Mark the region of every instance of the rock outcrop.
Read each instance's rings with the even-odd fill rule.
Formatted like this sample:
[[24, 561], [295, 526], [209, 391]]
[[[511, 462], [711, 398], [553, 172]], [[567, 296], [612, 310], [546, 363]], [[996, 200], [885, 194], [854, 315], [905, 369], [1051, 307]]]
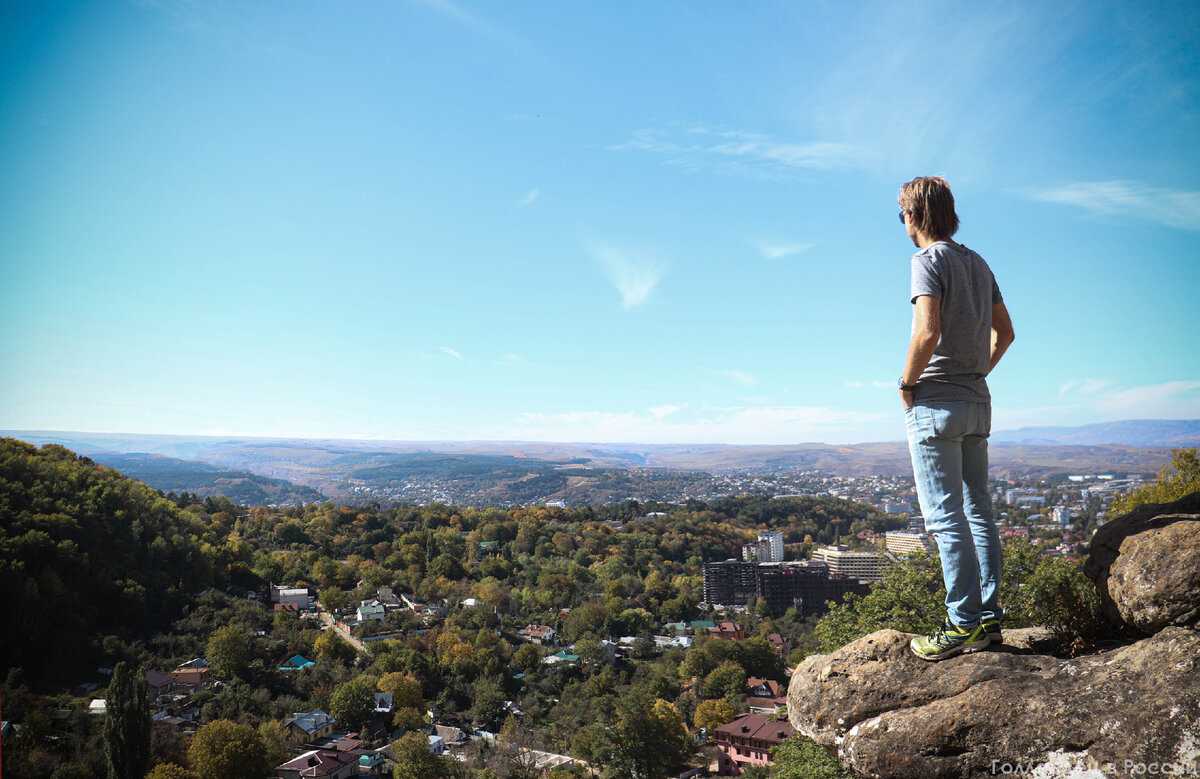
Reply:
[[1037, 629], [1005, 631], [1005, 645], [931, 664], [914, 656], [907, 646], [912, 635], [891, 630], [876, 631], [829, 654], [807, 657], [794, 672], [789, 689], [789, 719], [797, 731], [836, 751], [844, 764], [861, 776], [923, 779], [984, 776], [1089, 777], [1164, 775], [1200, 775], [1200, 632], [1196, 629], [1200, 592], [1197, 580], [1200, 520], [1200, 494], [1179, 503], [1136, 511], [1103, 527], [1085, 570], [1099, 584], [1109, 617], [1127, 637], [1132, 631], [1148, 636], [1082, 657], [1063, 659], [1048, 653], [1048, 634]]
[[1194, 493], [1173, 503], [1143, 506], [1100, 527], [1090, 541], [1090, 554], [1082, 570], [1096, 583], [1105, 617], [1117, 631], [1133, 635], [1150, 635], [1169, 625], [1192, 626], [1200, 624], [1200, 493]]

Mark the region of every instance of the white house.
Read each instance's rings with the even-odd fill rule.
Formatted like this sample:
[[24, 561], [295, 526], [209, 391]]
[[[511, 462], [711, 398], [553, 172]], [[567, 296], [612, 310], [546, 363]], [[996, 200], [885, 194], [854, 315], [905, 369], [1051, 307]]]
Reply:
[[378, 600], [362, 600], [356, 611], [358, 622], [381, 621], [385, 618], [386, 609], [383, 603]]

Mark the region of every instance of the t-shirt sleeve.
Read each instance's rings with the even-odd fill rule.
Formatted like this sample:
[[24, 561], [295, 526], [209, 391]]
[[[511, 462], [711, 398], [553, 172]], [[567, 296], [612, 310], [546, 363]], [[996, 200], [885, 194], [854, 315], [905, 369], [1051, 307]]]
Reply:
[[994, 305], [1002, 302], [1003, 300], [1000, 289], [993, 274], [992, 279], [992, 304]]
[[915, 303], [916, 298], [922, 295], [928, 295], [939, 298], [943, 297], [943, 287], [941, 279], [930, 257], [924, 254], [919, 253], [912, 256], [911, 270], [910, 303]]

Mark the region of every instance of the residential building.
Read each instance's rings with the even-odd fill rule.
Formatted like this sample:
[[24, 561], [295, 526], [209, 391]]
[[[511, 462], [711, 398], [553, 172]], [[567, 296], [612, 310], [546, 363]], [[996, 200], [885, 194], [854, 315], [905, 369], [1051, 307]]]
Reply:
[[825, 614], [827, 601], [840, 601], [846, 592], [865, 594], [868, 590], [868, 585], [856, 578], [831, 576], [828, 566], [819, 561], [793, 561], [778, 563], [760, 564], [756, 571], [757, 596], [766, 603], [769, 611], [779, 615], [790, 608], [796, 608], [800, 617]]
[[758, 560], [762, 562], [782, 562], [784, 558], [784, 548], [783, 533], [779, 531], [768, 531], [758, 533], [758, 545], [759, 549]]
[[404, 608], [404, 603], [394, 592], [393, 588], [386, 586], [382, 586], [377, 589], [376, 600], [383, 604], [387, 611], [398, 610]]
[[866, 593], [868, 586], [854, 577], [831, 577], [829, 566], [821, 561], [798, 561], [767, 563], [749, 563], [732, 559], [723, 562], [707, 563], [703, 566], [704, 599], [708, 604], [728, 606], [743, 606], [752, 598], [764, 600], [772, 613], [780, 614], [790, 608], [797, 607], [801, 617], [825, 613], [827, 601], [839, 601], [846, 592]]
[[552, 644], [556, 636], [556, 632], [554, 628], [546, 625], [539, 625], [529, 624], [518, 631], [518, 636], [525, 641], [539, 645]]
[[327, 737], [334, 732], [336, 721], [330, 714], [318, 709], [306, 712], [294, 712], [292, 717], [285, 720], [283, 724], [290, 740], [294, 743], [306, 743], [315, 739]]
[[928, 536], [924, 533], [916, 533], [905, 531], [885, 531], [885, 547], [887, 551], [897, 555], [903, 555], [921, 552], [928, 552]]
[[542, 659], [542, 663], [548, 665], [555, 665], [564, 664], [568, 665], [577, 664], [580, 660], [579, 656], [570, 652], [566, 649], [563, 649]]
[[795, 734], [794, 730], [787, 720], [756, 714], [744, 714], [730, 722], [715, 728], [711, 737], [718, 748], [718, 761], [721, 772], [740, 772], [745, 766], [766, 766], [771, 764], [770, 750]]
[[787, 705], [786, 690], [779, 682], [753, 677], [748, 677], [746, 683], [746, 703], [750, 713], [772, 716], [781, 710], [785, 710]]
[[719, 621], [713, 628], [709, 628], [707, 632], [710, 637], [723, 640], [743, 640], [746, 636], [744, 629], [740, 624], [732, 621]]
[[759, 532], [756, 542], [743, 545], [743, 562], [781, 562], [784, 558], [783, 533], [778, 531]]
[[831, 575], [871, 581], [878, 581], [882, 579], [882, 570], [889, 561], [880, 553], [864, 550], [852, 550], [843, 545], [821, 547], [812, 551], [812, 559], [825, 562], [829, 569]]
[[358, 756], [347, 752], [325, 749], [319, 749], [306, 752], [276, 767], [275, 774], [278, 779], [307, 779], [311, 777], [318, 779], [346, 779], [358, 775]]
[[383, 621], [385, 617], [386, 611], [385, 605], [377, 599], [361, 601], [359, 606], [356, 611], [356, 615], [359, 622], [363, 623], [371, 621]]
[[466, 732], [455, 726], [440, 724], [434, 724], [435, 734], [440, 737], [447, 748], [452, 749], [464, 746], [469, 742], [469, 738]]
[[1066, 527], [1070, 525], [1072, 518], [1072, 513], [1070, 509], [1064, 506], [1058, 506], [1053, 509], [1053, 520], [1061, 527]]
[[756, 563], [741, 561], [731, 558], [721, 562], [704, 563], [703, 568], [703, 593], [705, 602], [710, 604], [731, 605], [744, 605], [751, 599], [757, 596], [756, 571]]
[[316, 665], [316, 661], [307, 658], [302, 655], [297, 654], [290, 657], [278, 666], [278, 670], [283, 671], [296, 671], [309, 669]]
[[176, 688], [186, 688], [190, 690], [196, 690], [206, 687], [210, 681], [210, 669], [206, 667], [180, 667], [170, 673]]
[[281, 586], [270, 584], [270, 599], [272, 603], [295, 607], [299, 610], [308, 610], [313, 608], [315, 599], [309, 587]]

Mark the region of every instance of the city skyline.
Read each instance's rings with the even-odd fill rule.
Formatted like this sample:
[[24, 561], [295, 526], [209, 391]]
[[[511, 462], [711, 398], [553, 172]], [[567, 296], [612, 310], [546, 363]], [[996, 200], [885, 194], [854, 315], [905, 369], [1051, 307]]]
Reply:
[[1106, 3], [976, 10], [949, 5], [704, 8], [672, 3], [621, 15], [607, 9], [430, 1], [363, 5], [346, 14], [313, 3], [250, 5], [155, 2], [8, 7], [2, 27], [0, 125], [0, 263], [0, 429], [265, 437], [767, 444], [901, 440], [904, 427], [895, 388], [910, 330], [909, 243], [895, 217], [898, 184], [918, 174], [945, 174], [954, 186], [963, 227], [957, 237], [989, 260], [1013, 317], [1018, 339], [991, 379], [996, 430], [1126, 419], [1200, 419], [1196, 244], [1200, 223], [1195, 34], [1200, 10], [1183, 2], [1146, 9]]

